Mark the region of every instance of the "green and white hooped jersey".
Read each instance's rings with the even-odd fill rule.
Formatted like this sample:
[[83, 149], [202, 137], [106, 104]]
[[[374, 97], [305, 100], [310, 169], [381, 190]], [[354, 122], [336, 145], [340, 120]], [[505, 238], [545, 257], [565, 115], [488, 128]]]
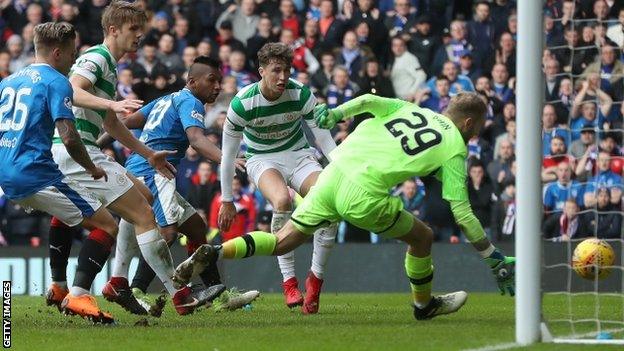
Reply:
[[[104, 43], [90, 48], [83, 53], [76, 61], [71, 70], [70, 76], [76, 74], [88, 79], [93, 85], [90, 92], [96, 96], [109, 100], [114, 100], [116, 93], [117, 76], [116, 61]], [[96, 145], [97, 139], [101, 133], [102, 129], [102, 124], [106, 114], [106, 110], [93, 110], [74, 106], [73, 110], [76, 120], [76, 127], [83, 141], [87, 145]], [[54, 143], [62, 143], [59, 137], [58, 131], [55, 131]]]
[[301, 149], [309, 146], [305, 137], [301, 124], [302, 118], [310, 125], [314, 126], [313, 110], [316, 104], [316, 99], [308, 87], [290, 78], [281, 97], [274, 101], [269, 101], [261, 94], [259, 82], [251, 84], [242, 89], [231, 101], [227, 114], [226, 133], [235, 136], [243, 135], [243, 140], [247, 147], [247, 158], [257, 154], [262, 154]]

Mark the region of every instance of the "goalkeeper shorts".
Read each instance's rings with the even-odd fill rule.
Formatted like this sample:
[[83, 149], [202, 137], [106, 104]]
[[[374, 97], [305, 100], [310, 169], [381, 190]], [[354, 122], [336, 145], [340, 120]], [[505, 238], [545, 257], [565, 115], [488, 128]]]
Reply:
[[414, 218], [411, 214], [403, 209], [403, 203], [399, 197], [382, 194], [374, 194], [368, 191], [361, 186], [351, 181], [334, 165], [330, 164], [321, 173], [316, 183], [293, 213], [291, 219], [296, 228], [301, 232], [312, 235], [318, 229], [339, 221], [343, 219], [356, 226], [389, 238], [399, 237], [408, 233], [413, 226]]

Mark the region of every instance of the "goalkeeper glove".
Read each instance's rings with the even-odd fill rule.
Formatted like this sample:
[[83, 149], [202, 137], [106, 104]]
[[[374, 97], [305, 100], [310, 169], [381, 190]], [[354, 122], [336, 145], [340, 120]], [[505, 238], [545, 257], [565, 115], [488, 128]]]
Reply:
[[509, 257], [503, 256], [497, 249], [489, 257], [485, 259], [489, 265], [493, 274], [494, 274], [498, 287], [502, 296], [507, 293], [511, 296], [515, 296], [515, 257]]
[[327, 104], [321, 104], [316, 106], [314, 110], [314, 118], [318, 127], [324, 129], [330, 129], [334, 127], [336, 123], [342, 120], [344, 116], [342, 114], [338, 109], [328, 109]]

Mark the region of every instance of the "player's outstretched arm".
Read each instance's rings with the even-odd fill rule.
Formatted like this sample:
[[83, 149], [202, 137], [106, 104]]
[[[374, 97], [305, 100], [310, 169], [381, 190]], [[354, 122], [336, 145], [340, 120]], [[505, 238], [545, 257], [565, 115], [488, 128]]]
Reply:
[[186, 129], [186, 133], [191, 147], [192, 147], [201, 155], [206, 158], [207, 158], [216, 163], [220, 163], [222, 156], [221, 150], [211, 142], [208, 139], [204, 134], [204, 130], [198, 127], [190, 127]]
[[169, 155], [175, 154], [175, 151], [155, 151], [140, 142], [116, 116], [112, 111], [108, 111], [105, 119], [104, 120], [103, 127], [110, 136], [117, 140], [130, 149], [145, 158], [156, 171], [169, 179], [174, 179], [176, 170], [174, 166], [169, 163], [165, 158]]
[[446, 161], [442, 164], [440, 171], [436, 174], [442, 183], [442, 195], [444, 199], [450, 202], [452, 212], [456, 222], [462, 230], [462, 231], [491, 269], [502, 295], [508, 292], [512, 297], [515, 293], [514, 278], [515, 259], [512, 257], [505, 257], [499, 250], [494, 247], [486, 236], [483, 228], [481, 224], [474, 214], [470, 205], [468, 195], [466, 184], [466, 170], [464, 157], [458, 155]]
[[317, 124], [320, 128], [327, 129], [331, 129], [339, 121], [352, 118], [354, 116], [364, 113], [369, 113], [378, 118], [391, 114], [409, 102], [406, 101], [381, 97], [371, 94], [364, 94], [333, 109], [328, 109], [325, 104], [318, 105], [314, 111], [314, 116]]
[[96, 166], [92, 161], [86, 149], [76, 128], [73, 120], [67, 119], [59, 119], [55, 122], [55, 126], [59, 133], [61, 139], [71, 157], [88, 172], [92, 175], [95, 180], [103, 177], [107, 180], [106, 174], [104, 170]]
[[77, 74], [71, 76], [70, 80], [73, 90], [73, 101], [76, 106], [96, 110], [110, 110], [116, 113], [126, 114], [135, 111], [141, 107], [143, 102], [142, 100], [128, 99], [120, 101], [115, 101], [106, 99], [93, 95], [88, 91], [93, 88], [93, 84], [89, 79]]

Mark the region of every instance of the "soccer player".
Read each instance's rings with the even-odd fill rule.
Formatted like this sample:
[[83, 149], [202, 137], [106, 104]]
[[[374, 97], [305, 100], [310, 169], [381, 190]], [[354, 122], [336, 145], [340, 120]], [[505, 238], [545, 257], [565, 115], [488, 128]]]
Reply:
[[[277, 233], [292, 215], [292, 205], [288, 185], [304, 197], [315, 183], [322, 169], [307, 142], [303, 132], [301, 123], [303, 119], [310, 127], [324, 155], [328, 155], [335, 148], [335, 144], [329, 132], [318, 128], [314, 123], [313, 114], [316, 99], [307, 86], [289, 78], [293, 54], [292, 50], [283, 43], [267, 43], [258, 51], [260, 81], [244, 87], [233, 99], [227, 113], [222, 142], [223, 158], [221, 165], [221, 176], [222, 206], [219, 213], [219, 222], [222, 230], [228, 230], [237, 212], [234, 205], [231, 186], [234, 173], [234, 161], [240, 146], [241, 135], [247, 147], [247, 171], [253, 181], [273, 207], [271, 233]], [[294, 250], [278, 257], [279, 266], [283, 276], [283, 288], [287, 307], [303, 305], [304, 313], [317, 313], [319, 297], [323, 279], [324, 268], [330, 250], [334, 244], [337, 227], [333, 225], [328, 228], [321, 228], [314, 237], [314, 247], [311, 270], [306, 279], [306, 295], [304, 300], [299, 290], [295, 272]]]
[[[200, 155], [217, 163], [221, 161], [221, 151], [208, 138], [204, 133], [204, 104], [214, 102], [220, 91], [221, 74], [218, 61], [205, 56], [200, 56], [194, 60], [189, 69], [186, 88], [153, 101], [123, 120], [124, 124], [131, 129], [142, 129], [140, 140], [155, 150], [179, 150], [168, 159], [173, 165], [177, 165], [190, 144]], [[206, 243], [207, 225], [195, 210], [176, 190], [175, 179], [169, 179], [157, 173], [143, 156], [132, 153], [126, 163], [127, 170], [147, 185], [154, 199], [152, 206], [161, 234], [169, 244], [173, 244], [181, 232], [188, 237], [187, 246], [190, 255], [200, 246]], [[120, 230], [118, 242], [129, 243], [131, 247], [117, 246], [112, 277], [102, 292], [107, 299], [115, 300], [115, 286], [127, 284], [129, 264], [137, 248], [133, 232]], [[212, 301], [226, 288], [221, 282], [217, 266], [209, 267], [199, 274], [203, 282], [210, 290], [208, 301]], [[132, 288], [140, 289], [134, 295], [142, 298], [155, 275], [145, 260], [141, 258]], [[120, 227], [131, 226], [127, 221], [122, 220]], [[253, 300], [243, 299], [243, 306]], [[255, 298], [256, 294], [243, 295]], [[128, 238], [120, 238], [128, 234]]]
[[[173, 151], [155, 151], [141, 143], [119, 120], [114, 112], [123, 112], [127, 109], [113, 102], [117, 75], [116, 62], [127, 53], [136, 52], [147, 19], [144, 11], [136, 5], [123, 1], [113, 1], [102, 13], [102, 25], [105, 37], [103, 43], [88, 50], [77, 59], [70, 74], [70, 81], [74, 90], [75, 109], [76, 127], [93, 163], [105, 170], [109, 176], [107, 181], [94, 181], [81, 165], [73, 160], [65, 146], [57, 138], [53, 140], [52, 154], [61, 171], [70, 179], [76, 181], [94, 193], [102, 204], [134, 225], [141, 253], [163, 282], [173, 300], [174, 306], [179, 314], [188, 314], [201, 304], [201, 297], [188, 287], [175, 289], [171, 280], [173, 273], [173, 262], [165, 240], [159, 234], [152, 210], [147, 200], [151, 195], [144, 185], [127, 173], [123, 167], [107, 156], [96, 146], [96, 140], [103, 128], [115, 139], [146, 158], [153, 167], [172, 179], [174, 168], [165, 158]], [[98, 228], [91, 230], [87, 242], [94, 241], [99, 243], [105, 252], [97, 257], [89, 256], [90, 265], [78, 268], [72, 289], [68, 292], [64, 285], [66, 265], [72, 238], [64, 230], [67, 226], [55, 226], [50, 235], [50, 246], [61, 250], [50, 249], [53, 283], [47, 295], [48, 304], [60, 304], [62, 308], [84, 316], [98, 316], [103, 314], [92, 300], [80, 298], [88, 293], [94, 278], [108, 258], [117, 233], [104, 233]], [[129, 287], [115, 289], [117, 301], [130, 311], [142, 314], [148, 313], [132, 295]]]
[[433, 273], [431, 250], [433, 234], [431, 229], [404, 209], [400, 198], [389, 195], [389, 189], [414, 176], [435, 175], [442, 183], [443, 198], [449, 201], [456, 221], [495, 275], [501, 293], [514, 294], [514, 258], [505, 256], [491, 244], [478, 220], [472, 212], [468, 199], [465, 162], [467, 152], [466, 145], [470, 138], [479, 134], [485, 120], [486, 107], [479, 96], [473, 93], [463, 93], [453, 97], [444, 114], [438, 114], [403, 100], [383, 98], [367, 94], [352, 100], [334, 109], [322, 105], [315, 108], [315, 119], [321, 128], [331, 128], [339, 121], [368, 111], [375, 117], [364, 122], [331, 154], [332, 162], [323, 170], [316, 184], [295, 211], [290, 221], [275, 235], [263, 232], [253, 232], [215, 247], [204, 245], [176, 269], [175, 282], [182, 283], [206, 264], [213, 264], [219, 258], [240, 258], [256, 255], [280, 255], [300, 245], [319, 227], [345, 219], [357, 226], [376, 233], [403, 241], [409, 245], [405, 260], [405, 267], [413, 294], [415, 319], [429, 319], [438, 315], [456, 312], [465, 302], [467, 294], [462, 291], [435, 297], [430, 296]]
[[[76, 53], [75, 42], [76, 33], [72, 25], [62, 22], [39, 24], [34, 29], [35, 63], [13, 74], [0, 82], [0, 173], [0, 185], [8, 198], [26, 208], [31, 208], [48, 212], [69, 226], [99, 227], [98, 235], [91, 237], [84, 242], [78, 258], [78, 272], [87, 272], [93, 264], [104, 264], [107, 255], [104, 246], [112, 243], [117, 231], [116, 221], [95, 195], [80, 184], [63, 175], [51, 155], [52, 136], [56, 127], [58, 137], [66, 148], [72, 160], [82, 167], [87, 175], [94, 180], [102, 179], [106, 180], [113, 176], [92, 161], [74, 124], [75, 119], [72, 110], [72, 88], [66, 77]], [[86, 291], [77, 298], [89, 311], [87, 315], [98, 321], [108, 321], [110, 315], [93, 313], [94, 309], [99, 312], [94, 298]], [[77, 278], [72, 289], [82, 289]], [[75, 313], [81, 313], [69, 306], [68, 311]]]

